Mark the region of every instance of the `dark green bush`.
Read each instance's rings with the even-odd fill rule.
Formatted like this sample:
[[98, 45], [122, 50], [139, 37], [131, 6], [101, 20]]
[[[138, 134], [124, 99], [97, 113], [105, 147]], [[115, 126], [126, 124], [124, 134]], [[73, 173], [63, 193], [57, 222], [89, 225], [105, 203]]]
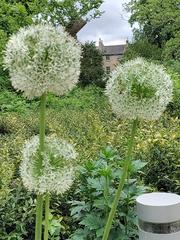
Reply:
[[97, 48], [93, 42], [88, 43], [88, 42], [84, 44], [82, 48], [83, 50], [81, 64], [81, 71], [79, 83], [82, 87], [92, 84], [96, 85], [100, 87], [104, 87], [105, 85], [105, 83], [103, 79], [104, 75], [103, 61], [103, 57], [101, 53]]
[[[34, 240], [35, 222], [35, 213], [36, 209], [35, 204], [36, 198], [35, 194], [29, 193], [22, 185], [22, 181], [16, 178], [13, 181], [10, 186], [11, 190], [5, 202], [0, 201], [0, 240]], [[70, 209], [68, 201], [72, 199], [74, 189], [73, 189], [62, 196], [52, 196], [51, 201], [51, 207], [49, 219], [49, 240], [57, 240], [61, 239], [63, 240], [67, 240], [68, 236], [72, 233], [72, 219], [70, 216]]]
[[180, 159], [179, 145], [178, 141], [171, 142], [169, 141], [162, 143], [162, 141], [158, 141], [153, 144], [153, 145], [149, 150], [149, 152], [144, 160], [148, 161], [147, 167], [145, 170], [145, 174], [146, 172], [144, 179], [146, 184], [150, 184], [158, 189], [158, 191], [167, 191], [176, 192], [180, 195], [180, 167], [179, 169], [178, 159]]

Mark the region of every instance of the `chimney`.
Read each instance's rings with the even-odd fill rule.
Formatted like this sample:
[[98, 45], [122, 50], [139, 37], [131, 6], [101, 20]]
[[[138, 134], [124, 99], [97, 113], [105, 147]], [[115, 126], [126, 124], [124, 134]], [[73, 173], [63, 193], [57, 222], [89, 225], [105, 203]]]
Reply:
[[128, 47], [129, 43], [128, 39], [126, 39], [126, 47]]
[[98, 47], [100, 51], [103, 51], [104, 47], [104, 46], [103, 42], [101, 38], [99, 38], [99, 46]]
[[129, 44], [128, 38], [127, 40], [126, 38], [126, 43], [124, 49], [124, 53], [127, 51]]

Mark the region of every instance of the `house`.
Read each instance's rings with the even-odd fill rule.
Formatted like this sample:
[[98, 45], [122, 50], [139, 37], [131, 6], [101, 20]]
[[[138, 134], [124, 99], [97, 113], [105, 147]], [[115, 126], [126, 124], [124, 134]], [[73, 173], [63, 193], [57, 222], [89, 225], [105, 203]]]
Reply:
[[120, 62], [122, 57], [128, 46], [128, 39], [125, 44], [117, 45], [105, 46], [103, 43], [102, 39], [99, 39], [99, 45], [98, 47], [101, 52], [102, 52], [103, 56], [104, 68], [106, 72], [106, 73], [110, 73], [111, 71], [115, 69], [116, 65]]

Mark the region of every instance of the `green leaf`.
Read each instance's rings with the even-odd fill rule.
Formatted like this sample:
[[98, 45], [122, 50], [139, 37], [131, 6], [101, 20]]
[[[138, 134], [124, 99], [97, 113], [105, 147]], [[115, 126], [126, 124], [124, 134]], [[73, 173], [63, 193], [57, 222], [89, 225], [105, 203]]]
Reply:
[[80, 222], [80, 224], [85, 226], [90, 230], [96, 230], [102, 227], [102, 219], [100, 217], [89, 214]]
[[96, 231], [96, 236], [98, 237], [102, 237], [103, 236], [104, 228], [104, 227], [101, 228], [97, 230]]
[[87, 182], [91, 188], [93, 188], [97, 190], [98, 191], [102, 191], [104, 189], [104, 185], [102, 181], [102, 179], [96, 178], [89, 178], [88, 177]]
[[134, 161], [133, 161], [130, 167], [130, 171], [134, 173], [138, 172], [140, 170], [148, 164], [145, 162], [140, 161], [142, 160], [136, 160]]
[[87, 239], [89, 232], [87, 229], [78, 229], [71, 237], [69, 240], [82, 240]]

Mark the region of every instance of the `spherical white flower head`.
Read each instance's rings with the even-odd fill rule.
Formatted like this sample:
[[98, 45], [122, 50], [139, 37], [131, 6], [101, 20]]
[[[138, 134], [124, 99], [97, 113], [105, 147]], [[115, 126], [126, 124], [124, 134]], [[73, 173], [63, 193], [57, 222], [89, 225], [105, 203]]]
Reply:
[[110, 78], [107, 83], [106, 89], [106, 93], [108, 97], [113, 110], [119, 118], [126, 119], [135, 119], [154, 120], [159, 118], [172, 98], [172, 93], [173, 89], [172, 82], [169, 76], [165, 71], [164, 68], [153, 63], [148, 62], [142, 58], [137, 58], [137, 59], [129, 61], [122, 65], [123, 64], [118, 65], [115, 71], [111, 74]]
[[58, 95], [62, 95], [67, 91], [72, 89], [78, 81], [80, 70], [80, 62], [81, 48], [79, 43], [64, 31], [63, 27], [58, 27], [56, 28], [49, 24], [38, 24], [40, 25], [31, 26], [26, 28], [22, 28], [17, 34], [12, 35], [6, 47], [4, 61], [5, 68], [9, 69], [12, 84], [15, 89], [22, 91], [27, 98], [31, 99], [35, 97], [40, 97], [43, 93], [50, 92]]
[[26, 143], [23, 150], [23, 158], [22, 162], [20, 166], [20, 172], [22, 180], [24, 185], [29, 191], [33, 191], [39, 194], [42, 194], [46, 192], [52, 193], [61, 194], [68, 190], [72, 184], [74, 179], [74, 169], [72, 161], [76, 158], [77, 155], [72, 145], [63, 140], [58, 139], [50, 137], [46, 137], [45, 144], [45, 150], [43, 154], [43, 162], [42, 167], [39, 167], [39, 155], [38, 151], [39, 147], [39, 136], [35, 136]]

